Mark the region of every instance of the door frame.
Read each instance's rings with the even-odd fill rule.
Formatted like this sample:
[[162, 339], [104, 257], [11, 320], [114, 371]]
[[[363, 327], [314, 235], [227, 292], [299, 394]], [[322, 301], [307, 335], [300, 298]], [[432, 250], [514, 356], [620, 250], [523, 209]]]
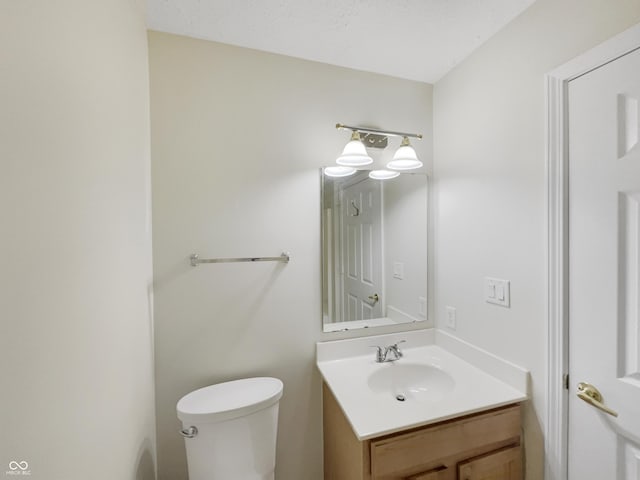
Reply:
[[548, 73], [545, 77], [546, 95], [546, 146], [548, 237], [547, 265], [548, 269], [548, 286], [547, 411], [545, 435], [545, 480], [566, 480], [568, 476], [568, 405], [570, 380], [568, 376], [569, 369], [568, 354], [569, 327], [568, 304], [568, 113], [568, 82], [640, 48], [640, 23]]

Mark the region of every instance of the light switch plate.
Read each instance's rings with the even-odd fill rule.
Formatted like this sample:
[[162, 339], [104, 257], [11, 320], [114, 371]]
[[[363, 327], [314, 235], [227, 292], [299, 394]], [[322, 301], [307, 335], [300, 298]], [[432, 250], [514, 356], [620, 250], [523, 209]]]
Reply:
[[486, 302], [506, 307], [510, 307], [510, 281], [507, 280], [489, 277], [485, 277], [485, 298]]
[[418, 313], [422, 318], [426, 318], [427, 316], [427, 301], [426, 297], [419, 297], [418, 300], [419, 305], [419, 309]]
[[393, 265], [393, 277], [397, 279], [403, 279], [404, 277], [404, 263], [400, 262], [394, 262]]

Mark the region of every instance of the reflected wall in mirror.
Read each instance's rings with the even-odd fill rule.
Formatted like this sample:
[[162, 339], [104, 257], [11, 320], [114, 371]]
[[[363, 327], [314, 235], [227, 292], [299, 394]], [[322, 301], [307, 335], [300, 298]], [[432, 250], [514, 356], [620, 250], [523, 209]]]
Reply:
[[404, 173], [393, 179], [381, 181], [369, 178], [368, 171], [362, 170], [349, 177], [331, 177], [324, 175], [321, 169], [322, 187], [323, 323], [323, 330], [327, 332], [422, 321], [427, 320], [427, 257], [428, 177], [423, 173]]

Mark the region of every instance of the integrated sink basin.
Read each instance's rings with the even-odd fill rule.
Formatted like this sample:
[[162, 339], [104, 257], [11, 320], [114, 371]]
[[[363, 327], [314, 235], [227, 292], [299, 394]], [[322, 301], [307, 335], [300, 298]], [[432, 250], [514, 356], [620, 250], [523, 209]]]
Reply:
[[[528, 372], [518, 367], [445, 334], [426, 329], [417, 331], [317, 343], [317, 365], [326, 386], [333, 395], [359, 440], [363, 440], [523, 401], [527, 398]], [[378, 345], [384, 347], [403, 341], [400, 346], [403, 355], [395, 361], [379, 363], [371, 346]]]
[[454, 390], [455, 382], [451, 375], [439, 368], [429, 364], [411, 363], [406, 363], [401, 360], [380, 364], [380, 368], [369, 374], [367, 384], [369, 389], [376, 394], [390, 395], [399, 401], [421, 401], [434, 402], [442, 400], [445, 396]]

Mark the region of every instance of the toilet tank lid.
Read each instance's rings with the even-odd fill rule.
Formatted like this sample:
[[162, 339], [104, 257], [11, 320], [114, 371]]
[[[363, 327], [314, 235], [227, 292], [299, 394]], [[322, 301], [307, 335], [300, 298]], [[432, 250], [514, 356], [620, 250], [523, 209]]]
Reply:
[[203, 423], [213, 423], [248, 415], [273, 405], [281, 398], [283, 390], [283, 384], [280, 379], [269, 377], [257, 377], [236, 380], [209, 386], [193, 391], [180, 399], [177, 404], [177, 410], [178, 418], [184, 422]]

